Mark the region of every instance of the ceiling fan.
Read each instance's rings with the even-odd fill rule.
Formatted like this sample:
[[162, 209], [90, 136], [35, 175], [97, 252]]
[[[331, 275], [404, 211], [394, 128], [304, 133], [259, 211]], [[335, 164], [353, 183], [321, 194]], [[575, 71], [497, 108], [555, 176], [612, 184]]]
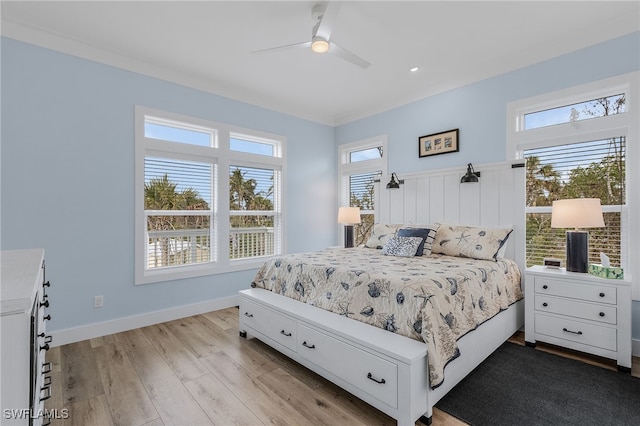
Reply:
[[253, 51], [252, 53], [263, 53], [295, 48], [311, 48], [312, 51], [319, 54], [327, 53], [335, 55], [351, 63], [364, 69], [368, 68], [371, 64], [358, 56], [335, 43], [330, 40], [332, 27], [338, 13], [339, 8], [339, 4], [335, 2], [329, 2], [325, 5], [321, 4], [316, 4], [312, 9], [311, 13], [313, 21], [316, 22], [312, 29], [312, 36], [310, 41], [303, 42]]

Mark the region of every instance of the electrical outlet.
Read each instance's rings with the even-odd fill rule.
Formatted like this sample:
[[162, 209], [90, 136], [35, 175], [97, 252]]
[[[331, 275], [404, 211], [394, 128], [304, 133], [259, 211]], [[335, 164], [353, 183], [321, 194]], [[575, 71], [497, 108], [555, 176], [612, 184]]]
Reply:
[[94, 299], [94, 307], [97, 308], [102, 308], [103, 306], [103, 296], [101, 295], [99, 296], [95, 296]]

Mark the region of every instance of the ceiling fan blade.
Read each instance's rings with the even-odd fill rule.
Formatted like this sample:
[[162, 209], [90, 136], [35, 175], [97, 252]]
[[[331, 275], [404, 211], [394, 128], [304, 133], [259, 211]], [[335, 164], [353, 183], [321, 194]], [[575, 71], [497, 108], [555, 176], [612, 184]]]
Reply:
[[325, 9], [322, 13], [316, 30], [313, 36], [316, 37], [320, 37], [327, 41], [331, 40], [330, 39], [333, 25], [337, 17], [340, 6], [338, 2], [329, 1]]
[[367, 61], [363, 59], [349, 51], [336, 44], [337, 43], [330, 42], [329, 53], [333, 54], [358, 66], [366, 70], [371, 64]]
[[306, 42], [296, 43], [292, 44], [275, 47], [257, 50], [250, 52], [253, 53], [260, 53], [271, 52], [290, 49], [295, 48], [310, 48], [312, 42], [308, 41]]

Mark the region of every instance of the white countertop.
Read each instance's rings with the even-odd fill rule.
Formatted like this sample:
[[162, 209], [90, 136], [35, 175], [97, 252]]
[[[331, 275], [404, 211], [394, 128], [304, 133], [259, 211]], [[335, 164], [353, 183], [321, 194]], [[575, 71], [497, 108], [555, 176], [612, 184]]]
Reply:
[[0, 251], [0, 316], [8, 315], [25, 312], [30, 310], [39, 286], [43, 283], [39, 282], [40, 272], [44, 258], [44, 249], [25, 249], [23, 250], [6, 250]]

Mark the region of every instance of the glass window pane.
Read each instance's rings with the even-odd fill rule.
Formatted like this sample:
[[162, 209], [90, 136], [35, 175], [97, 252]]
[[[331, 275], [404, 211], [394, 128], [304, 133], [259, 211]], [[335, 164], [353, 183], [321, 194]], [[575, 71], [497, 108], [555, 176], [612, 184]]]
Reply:
[[231, 136], [230, 141], [230, 150], [235, 151], [249, 153], [268, 156], [274, 156], [274, 145], [269, 143], [259, 142]]
[[369, 160], [382, 158], [383, 154], [383, 150], [382, 146], [378, 147], [370, 148], [364, 150], [354, 151], [350, 152], [350, 161], [351, 163]]
[[[183, 161], [163, 158], [145, 157], [145, 180], [144, 195], [145, 211], [163, 210], [168, 212], [162, 215], [146, 213], [147, 243], [147, 269], [211, 262], [211, 216], [210, 212], [211, 192], [211, 172], [213, 167], [209, 164]], [[203, 211], [203, 214], [179, 214], [183, 211]]]
[[201, 146], [208, 147], [213, 147], [213, 131], [209, 132], [203, 131], [197, 131], [192, 129], [182, 128], [178, 126], [173, 126], [166, 124], [160, 124], [145, 121], [144, 129], [145, 137], [173, 142], [176, 142]]
[[[544, 257], [553, 257], [564, 259], [566, 243], [565, 229], [554, 229], [550, 228], [551, 216], [551, 205], [554, 200], [576, 198], [599, 198], [603, 206], [623, 206], [625, 202], [625, 166], [625, 136], [610, 139], [528, 150], [524, 152], [527, 167], [526, 182], [527, 207], [542, 208], [535, 212], [528, 211], [526, 215], [526, 244], [527, 266], [540, 265]], [[620, 211], [604, 211], [603, 216], [606, 227], [589, 229], [589, 263], [600, 263], [599, 253], [603, 252], [610, 257], [612, 266], [621, 266], [622, 254], [622, 224]]]
[[230, 204], [230, 236], [229, 241], [230, 259], [238, 259], [272, 255], [275, 254], [275, 237], [274, 233], [276, 216], [275, 211], [280, 207], [275, 205], [274, 190], [275, 170], [231, 165], [230, 170], [230, 186], [229, 190]]
[[365, 244], [372, 232], [375, 218], [373, 214], [361, 214], [361, 224], [354, 224], [354, 244], [356, 247]]
[[534, 129], [544, 127], [589, 119], [599, 117], [624, 113], [626, 110], [626, 103], [625, 94], [615, 95], [591, 100], [579, 103], [526, 114], [524, 116], [524, 130]]
[[237, 166], [233, 165], [230, 168], [230, 210], [254, 210], [269, 211], [274, 210], [274, 181], [275, 171], [272, 169], [267, 169]]
[[155, 157], [145, 157], [145, 209], [150, 210], [210, 210], [212, 195], [212, 164], [202, 163]]
[[172, 266], [186, 265], [209, 262], [211, 261], [210, 216], [172, 216], [147, 215], [147, 222], [147, 265], [148, 269]]
[[379, 178], [381, 171], [375, 171], [361, 174], [353, 174], [349, 176], [349, 184], [350, 200], [349, 205], [352, 207], [360, 207], [361, 210], [374, 210], [374, 179]]
[[[566, 256], [566, 229], [550, 228], [551, 218], [551, 212], [546, 213], [526, 213], [526, 261], [527, 267], [535, 265], [542, 265], [545, 257], [558, 258], [564, 260]], [[611, 265], [621, 266], [621, 212], [604, 212], [603, 217], [606, 227], [589, 229], [589, 263], [600, 263], [600, 252], [604, 252], [610, 257]]]
[[553, 200], [584, 197], [589, 198], [600, 198], [603, 205], [625, 205], [626, 188], [625, 166], [626, 158], [626, 137], [608, 139], [527, 150], [524, 153], [527, 165], [527, 206], [550, 206]]
[[267, 256], [275, 254], [274, 219], [274, 215], [232, 215], [230, 218], [231, 224], [230, 237], [229, 241], [230, 259], [238, 259], [262, 256]]

